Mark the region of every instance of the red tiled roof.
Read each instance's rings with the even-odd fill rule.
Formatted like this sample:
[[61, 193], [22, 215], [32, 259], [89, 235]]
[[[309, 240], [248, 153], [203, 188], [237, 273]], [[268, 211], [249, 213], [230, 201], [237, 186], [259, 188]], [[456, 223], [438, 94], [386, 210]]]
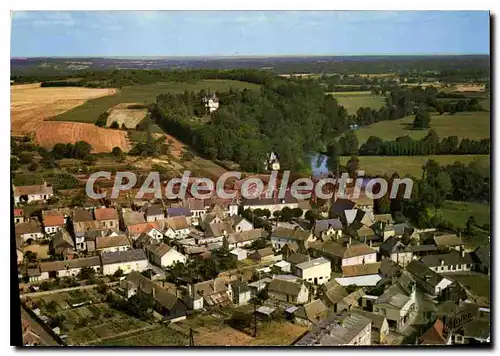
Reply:
[[100, 208], [94, 210], [95, 219], [99, 221], [102, 220], [109, 220], [118, 219], [118, 215], [116, 209], [112, 208]]
[[59, 226], [63, 226], [64, 224], [64, 217], [60, 215], [47, 215], [44, 219], [44, 226], [46, 227]]
[[420, 338], [421, 345], [422, 344], [445, 344], [446, 340], [443, 335], [444, 324], [443, 323], [440, 319], [437, 319], [433, 326], [424, 333]]
[[160, 230], [158, 225], [155, 221], [150, 223], [146, 222], [147, 223], [142, 223], [131, 225], [130, 224], [127, 228], [130, 234], [140, 234], [144, 232], [146, 232], [146, 233], [150, 231], [154, 228], [158, 230]]
[[14, 216], [16, 217], [20, 217], [24, 216], [24, 212], [23, 209], [14, 209]]

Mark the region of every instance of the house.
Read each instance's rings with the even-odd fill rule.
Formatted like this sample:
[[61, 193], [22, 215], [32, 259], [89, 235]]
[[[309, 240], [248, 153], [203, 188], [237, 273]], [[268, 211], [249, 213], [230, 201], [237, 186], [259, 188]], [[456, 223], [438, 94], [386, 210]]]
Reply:
[[108, 253], [101, 255], [102, 266], [104, 275], [112, 275], [120, 269], [125, 275], [133, 271], [141, 272], [148, 269], [148, 261], [145, 252], [141, 249], [133, 249], [131, 250], [114, 252]]
[[64, 228], [65, 222], [64, 216], [60, 215], [46, 215], [43, 219], [44, 230], [46, 234], [52, 234], [58, 231], [63, 228]]
[[333, 310], [333, 312], [338, 312], [341, 310], [337, 308], [337, 304], [343, 300], [348, 294], [345, 288], [335, 281], [335, 279], [331, 279], [329, 282], [324, 284], [320, 287], [319, 292], [320, 299], [324, 302], [326, 306]]
[[238, 247], [233, 249], [229, 252], [232, 257], [233, 257], [238, 261], [246, 259], [248, 251], [244, 249]]
[[198, 225], [199, 221], [203, 219], [207, 211], [204, 204], [203, 200], [200, 199], [191, 198], [187, 199], [183, 202], [182, 206], [190, 210], [191, 222], [194, 225]]
[[95, 250], [103, 254], [108, 253], [122, 251], [126, 251], [131, 249], [131, 244], [129, 239], [124, 235], [118, 235], [112, 236], [96, 237], [95, 242]]
[[137, 225], [142, 223], [146, 223], [148, 221], [146, 221], [143, 213], [139, 211], [135, 211], [128, 209], [123, 209], [122, 212], [122, 218], [125, 229], [133, 225]]
[[242, 305], [247, 304], [250, 300], [252, 296], [251, 291], [251, 289], [249, 288], [247, 283], [239, 280], [237, 280], [231, 283], [232, 297], [232, 301], [234, 305]]
[[183, 217], [188, 218], [186, 217], [191, 217], [191, 212], [189, 208], [185, 207], [170, 207], [166, 209], [167, 213], [167, 217], [171, 218], [178, 217]]
[[412, 253], [413, 257], [413, 259], [417, 259], [423, 256], [425, 256], [437, 252], [437, 247], [434, 245], [409, 245], [405, 248], [408, 252]]
[[328, 259], [332, 262], [332, 270], [340, 272], [342, 267], [351, 265], [368, 264], [377, 262], [377, 255], [376, 251], [364, 243], [348, 244], [344, 247], [342, 244], [332, 241], [327, 241], [325, 242], [318, 242], [311, 244], [310, 251], [312, 257], [324, 257]]
[[14, 211], [14, 220], [15, 224], [24, 222], [25, 220], [24, 215], [24, 211], [23, 209], [15, 208]]
[[92, 213], [90, 210], [80, 208], [76, 208], [73, 212], [72, 220], [74, 235], [75, 235], [76, 249], [79, 250], [86, 250], [86, 245], [85, 234], [89, 231], [97, 231], [101, 230], [99, 223], [94, 220]]
[[98, 223], [101, 229], [119, 229], [119, 219], [118, 214], [115, 208], [99, 208], [94, 210], [95, 219]]
[[291, 264], [288, 262], [282, 260], [274, 264], [273, 266], [277, 267], [280, 271], [286, 273], [290, 273], [291, 271]]
[[65, 258], [72, 256], [75, 252], [75, 245], [69, 233], [64, 229], [62, 229], [56, 232], [51, 242], [54, 254], [62, 256]]
[[313, 234], [319, 239], [323, 241], [327, 239], [337, 240], [342, 237], [342, 231], [343, 227], [342, 222], [338, 219], [326, 219], [324, 220], [316, 220], [313, 227]]
[[166, 228], [165, 235], [170, 238], [177, 239], [182, 239], [188, 236], [190, 231], [186, 217], [182, 216], [177, 216], [175, 217], [168, 217], [166, 220], [167, 227]]
[[173, 248], [165, 244], [159, 245], [146, 245], [145, 250], [147, 256], [149, 261], [153, 264], [162, 267], [166, 267], [174, 265], [176, 263], [181, 263], [185, 264], [187, 260], [186, 256], [177, 251]]
[[45, 280], [51, 278], [74, 277], [78, 275], [83, 268], [92, 268], [97, 274], [101, 273], [101, 262], [99, 256], [94, 256], [92, 257], [78, 258], [62, 261], [40, 262], [40, 271], [41, 273], [40, 280]]
[[371, 345], [371, 332], [372, 320], [353, 312], [341, 315], [329, 315], [327, 319], [321, 322], [294, 344], [294, 346], [367, 346]]
[[124, 292], [127, 300], [138, 293], [151, 296], [154, 301], [154, 311], [160, 315], [164, 320], [168, 320], [173, 323], [178, 321], [185, 320], [188, 308], [176, 295], [171, 293], [159, 285], [154, 283], [149, 279], [136, 271], [131, 271], [120, 283], [120, 287]]
[[249, 246], [254, 242], [264, 237], [265, 237], [266, 233], [264, 229], [261, 228], [257, 229], [246, 230], [241, 232], [234, 232], [227, 235], [223, 237], [224, 247], [228, 249], [239, 247]]
[[453, 281], [442, 276], [432, 270], [420, 261], [413, 260], [406, 266], [406, 270], [413, 275], [416, 281], [418, 287], [423, 290], [427, 293], [433, 296], [438, 296], [448, 287], [453, 283]]
[[16, 247], [17, 263], [18, 265], [22, 263], [24, 258], [24, 253], [23, 248], [24, 240], [19, 236], [17, 236], [15, 237]]
[[407, 249], [405, 245], [398, 239], [394, 236], [392, 236], [383, 241], [379, 247], [379, 251], [381, 255], [385, 257], [390, 259], [403, 267], [407, 265], [413, 259], [413, 255], [412, 251]]
[[307, 302], [309, 298], [309, 290], [302, 281], [296, 281], [284, 279], [278, 277], [274, 277], [271, 281], [268, 286], [268, 292], [269, 298], [273, 299], [277, 301], [289, 303], [294, 304], [302, 304]]
[[281, 251], [283, 255], [284, 259], [287, 259], [292, 255], [298, 252], [300, 248], [296, 241], [289, 243], [287, 243], [285, 244], [281, 250]]
[[39, 268], [27, 268], [26, 271], [26, 276], [28, 277], [28, 281], [31, 283], [35, 283], [41, 280], [41, 273]]
[[427, 330], [423, 332], [421, 336], [418, 339], [418, 344], [423, 345], [451, 345], [451, 335], [445, 335], [444, 327], [444, 323], [438, 318]]
[[489, 320], [483, 320], [474, 319], [460, 326], [453, 330], [452, 340], [453, 344], [470, 344], [491, 343], [491, 325]]
[[324, 303], [319, 299], [318, 299], [311, 302], [298, 307], [291, 307], [296, 308], [292, 315], [294, 323], [308, 327], [319, 324], [321, 322], [327, 319], [328, 313], [328, 309]]
[[460, 237], [454, 234], [446, 234], [442, 235], [438, 235], [434, 236], [434, 242], [438, 249], [454, 249], [458, 251], [462, 250], [464, 248], [464, 244]]
[[373, 304], [373, 313], [385, 316], [387, 319], [389, 327], [394, 330], [399, 331], [410, 323], [416, 312], [416, 284], [414, 279], [407, 274], [404, 274], [379, 296]]
[[140, 235], [144, 233], [148, 235], [157, 240], [163, 240], [163, 234], [161, 233], [162, 229], [159, 224], [159, 221], [155, 221], [150, 223], [146, 222], [138, 223], [139, 224], [128, 225], [125, 232], [132, 240], [136, 240]]
[[473, 267], [473, 260], [470, 253], [467, 253], [463, 250], [460, 252], [453, 250], [446, 254], [437, 254], [424, 256], [420, 260], [424, 265], [428, 267], [432, 270], [439, 273], [453, 272], [466, 271], [470, 271]]
[[37, 220], [33, 219], [26, 222], [15, 224], [15, 232], [16, 236], [20, 236], [24, 242], [28, 242], [30, 240], [38, 240], [43, 239], [44, 235], [40, 224]]
[[323, 257], [322, 257], [298, 264], [295, 267], [295, 274], [300, 278], [313, 284], [318, 285], [324, 284], [330, 280], [331, 272], [331, 262]]
[[362, 305], [362, 300], [365, 295], [365, 291], [364, 288], [358, 288], [343, 298], [338, 302], [336, 306], [337, 312], [346, 312], [359, 307]]
[[36, 201], [46, 201], [53, 196], [53, 188], [45, 182], [41, 185], [21, 186], [18, 187], [14, 186], [14, 200], [15, 204], [24, 203], [30, 203]]
[[386, 317], [382, 315], [367, 311], [359, 309], [355, 309], [354, 312], [367, 318], [372, 321], [371, 334], [371, 344], [373, 345], [382, 344], [386, 344], [386, 338], [389, 332], [389, 325]]
[[[206, 238], [210, 238], [214, 240], [211, 242], [218, 242], [223, 241], [224, 236], [226, 236], [235, 232], [230, 222], [226, 221], [217, 222], [219, 217], [215, 217], [211, 223], [204, 225], [204, 229]], [[210, 218], [210, 214], [207, 214], [206, 219]]]
[[272, 279], [268, 277], [261, 279], [251, 283], [248, 283], [248, 286], [250, 289], [252, 297], [254, 297], [258, 295], [261, 291], [267, 288]]
[[234, 231], [237, 232], [241, 232], [253, 230], [254, 228], [253, 224], [243, 217], [242, 217], [238, 215], [235, 215], [230, 217]]
[[232, 295], [232, 290], [226, 280], [221, 278], [214, 279], [189, 285], [187, 286], [188, 294], [186, 297], [186, 303], [191, 309], [196, 310], [208, 307], [219, 306], [226, 306], [231, 305], [233, 296]]
[[309, 244], [310, 243], [316, 241], [316, 237], [309, 231], [302, 230], [296, 229], [292, 229], [279, 227], [271, 233], [271, 244], [276, 250], [280, 250], [288, 243], [296, 242], [300, 248], [307, 249]]
[[490, 249], [491, 248], [482, 246], [477, 248], [471, 253], [471, 256], [473, 260], [473, 268], [474, 270], [485, 274], [490, 275], [490, 259], [491, 261], [490, 253]]
[[391, 259], [385, 258], [387, 259], [382, 259], [379, 266], [379, 274], [382, 278], [391, 279], [394, 277], [398, 277], [400, 276], [403, 269], [403, 268]]
[[259, 209], [265, 209], [269, 210], [272, 214], [277, 211], [281, 211], [285, 207], [292, 209], [300, 208], [299, 202], [292, 196], [291, 192], [287, 191], [282, 199], [277, 197], [267, 198], [262, 198], [246, 199], [243, 203], [243, 211], [248, 209], [252, 210]]
[[352, 285], [361, 286], [375, 286], [382, 279], [379, 274], [380, 263], [376, 262], [372, 263], [353, 265], [342, 266], [342, 277], [335, 279], [338, 283], [344, 286]]
[[147, 207], [145, 211], [145, 215], [146, 219], [147, 222], [151, 222], [165, 219], [165, 216], [162, 205], [158, 204], [154, 204]]
[[202, 102], [205, 106], [208, 112], [211, 113], [215, 111], [219, 108], [219, 101], [218, 97], [214, 94], [208, 96], [204, 96], [202, 99]]
[[266, 248], [260, 249], [256, 251], [247, 258], [249, 258], [254, 260], [263, 262], [264, 261], [274, 261], [275, 258], [273, 250], [270, 246]]

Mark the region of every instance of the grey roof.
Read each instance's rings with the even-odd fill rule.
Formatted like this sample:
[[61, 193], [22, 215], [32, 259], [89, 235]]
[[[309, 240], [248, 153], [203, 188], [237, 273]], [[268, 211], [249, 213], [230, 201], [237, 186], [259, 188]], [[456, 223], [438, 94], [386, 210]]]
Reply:
[[130, 262], [143, 260], [147, 260], [144, 250], [140, 249], [131, 249], [133, 250], [113, 252], [104, 254], [101, 257], [103, 265], [121, 263], [126, 262]]
[[299, 346], [336, 346], [349, 344], [366, 326], [372, 322], [371, 320], [355, 312], [346, 315], [330, 317], [316, 326], [300, 340], [294, 345]]
[[480, 247], [476, 248], [472, 254], [473, 259], [477, 262], [481, 263], [484, 267], [490, 268], [490, 248], [482, 246], [483, 247]]
[[300, 241], [304, 241], [308, 239], [310, 237], [311, 233], [311, 232], [303, 230], [293, 229], [278, 227], [272, 234], [271, 236], [281, 238], [292, 240]]
[[406, 250], [410, 252], [424, 252], [437, 251], [437, 247], [434, 245], [411, 245], [407, 246]]
[[294, 313], [294, 316], [311, 321], [314, 325], [321, 321], [322, 316], [326, 317], [328, 309], [324, 303], [319, 299], [318, 299], [299, 307]]
[[415, 276], [422, 280], [424, 280], [432, 286], [434, 287], [438, 285], [442, 281], [444, 277], [433, 271], [420, 261], [413, 260], [406, 266], [406, 270]]
[[405, 223], [402, 223], [398, 224], [394, 224], [393, 226], [396, 236], [401, 236], [404, 234], [404, 230], [407, 228], [411, 228], [411, 226], [409, 224]]
[[464, 244], [462, 240], [457, 235], [451, 234], [445, 234], [447, 235], [442, 235], [434, 236], [434, 240], [437, 246], [451, 247], [455, 246], [459, 246]]
[[154, 300], [167, 309], [172, 309], [178, 301], [177, 297], [160, 286], [154, 283], [146, 277], [135, 271], [131, 271], [125, 279], [127, 283], [136, 287], [142, 292], [152, 296]]
[[379, 248], [381, 253], [386, 255], [390, 255], [392, 253], [400, 252], [404, 252], [405, 250], [405, 246], [399, 239], [394, 236], [390, 236], [392, 237], [387, 238], [380, 246]]
[[354, 313], [359, 314], [373, 321], [372, 327], [378, 329], [380, 329], [383, 325], [383, 324], [386, 319], [386, 317], [382, 315], [356, 308], [356, 309], [353, 310]]
[[269, 283], [268, 290], [269, 292], [273, 292], [278, 293], [289, 295], [298, 296], [302, 287], [302, 283], [297, 282], [279, 278], [275, 278]]
[[301, 263], [296, 265], [296, 268], [302, 269], [302, 270], [323, 264], [327, 264], [331, 265], [331, 262], [328, 260], [322, 257], [321, 257], [305, 262]]
[[205, 232], [207, 237], [212, 237], [210, 236], [218, 237], [222, 236], [226, 234], [230, 234], [234, 233], [234, 230], [232, 226], [229, 222], [225, 221], [224, 221], [220, 223], [211, 223], [206, 226], [206, 230]]
[[341, 230], [343, 227], [342, 222], [338, 219], [326, 219], [324, 220], [316, 220], [314, 225], [313, 230], [314, 235], [319, 236], [320, 236], [322, 232], [326, 231], [331, 227], [336, 230]]
[[387, 304], [399, 309], [403, 307], [410, 299], [410, 296], [398, 293], [384, 293], [376, 300], [376, 304]]
[[355, 205], [355, 202], [351, 201], [352, 200], [339, 198], [332, 204], [331, 211], [331, 213], [335, 216], [341, 216], [344, 211], [353, 209]]
[[47, 272], [63, 270], [67, 268], [71, 269], [72, 268], [80, 268], [87, 267], [100, 266], [101, 264], [100, 258], [97, 255], [92, 257], [80, 258], [74, 259], [70, 259], [62, 261], [58, 261], [44, 262], [40, 263], [40, 268], [41, 272]]
[[473, 261], [470, 253], [465, 253], [463, 257], [460, 252], [454, 250], [449, 253], [445, 254], [438, 254], [428, 255], [421, 258], [420, 261], [424, 263], [427, 267], [435, 267], [440, 266], [443, 260], [444, 265], [454, 265], [471, 264]]
[[286, 261], [294, 265], [309, 261], [310, 260], [310, 256], [306, 254], [297, 253], [293, 253]]
[[169, 207], [171, 208], [167, 208], [167, 216], [169, 217], [186, 216], [190, 216], [191, 214], [190, 209], [185, 207]]
[[148, 216], [162, 215], [164, 214], [163, 209], [163, 207], [159, 204], [153, 204], [155, 205], [150, 205], [146, 210], [145, 214]]

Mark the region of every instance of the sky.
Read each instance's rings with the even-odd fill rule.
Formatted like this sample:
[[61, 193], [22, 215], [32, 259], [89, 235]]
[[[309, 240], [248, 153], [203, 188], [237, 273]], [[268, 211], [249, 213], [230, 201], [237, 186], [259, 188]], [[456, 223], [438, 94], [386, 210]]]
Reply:
[[74, 57], [81, 56], [224, 56], [263, 55], [294, 55], [443, 54], [489, 54], [489, 13], [485, 11], [62, 11], [16, 11], [11, 13], [12, 24], [11, 39], [11, 57], [62, 56]]

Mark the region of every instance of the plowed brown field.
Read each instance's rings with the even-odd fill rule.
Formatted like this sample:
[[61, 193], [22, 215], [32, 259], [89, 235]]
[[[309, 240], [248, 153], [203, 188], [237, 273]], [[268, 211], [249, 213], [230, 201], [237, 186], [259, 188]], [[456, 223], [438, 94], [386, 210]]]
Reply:
[[117, 93], [115, 89], [101, 89], [68, 87], [62, 88], [41, 88], [39, 84], [29, 84], [25, 85], [11, 85], [11, 134], [16, 135], [34, 133], [37, 141], [41, 146], [50, 149], [55, 143], [74, 143], [81, 140], [91, 144], [94, 152], [109, 152], [112, 148], [117, 146], [126, 152], [130, 148], [127, 139], [127, 134], [123, 131], [100, 128], [92, 124], [50, 121], [45, 120], [82, 104], [87, 100]]

